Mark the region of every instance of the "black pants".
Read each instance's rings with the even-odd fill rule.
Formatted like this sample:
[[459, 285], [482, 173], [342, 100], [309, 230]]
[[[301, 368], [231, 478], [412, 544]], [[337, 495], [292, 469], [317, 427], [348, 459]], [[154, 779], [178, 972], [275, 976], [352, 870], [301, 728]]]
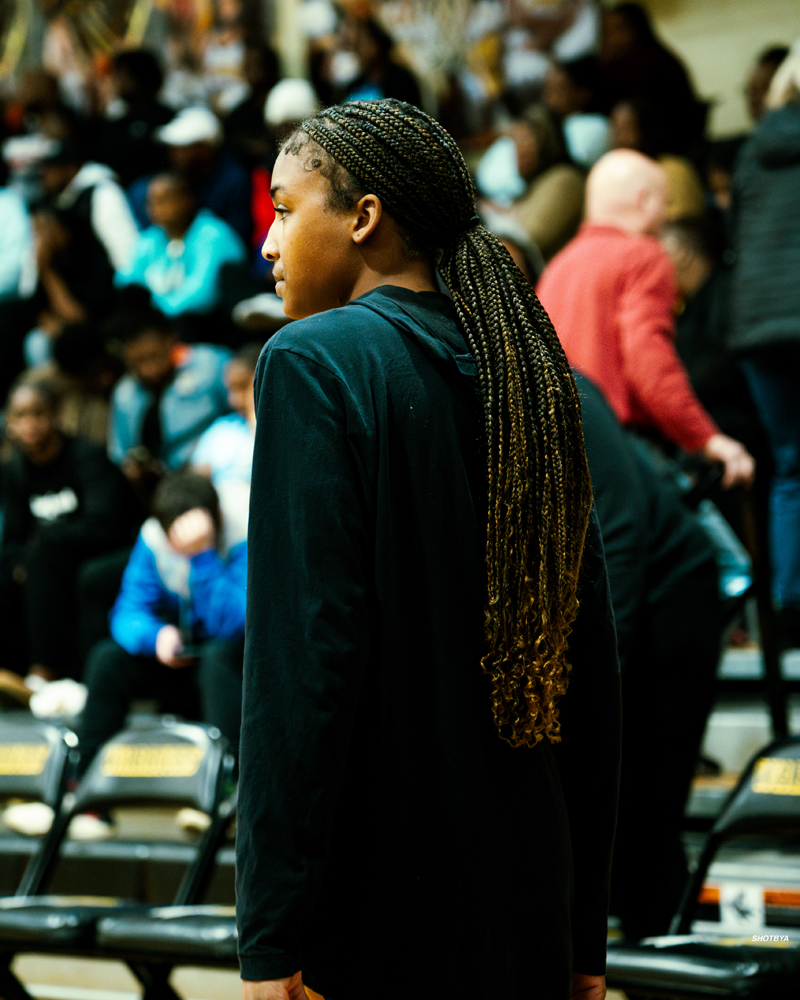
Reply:
[[83, 774], [102, 744], [122, 729], [132, 699], [136, 697], [159, 700], [162, 710], [216, 726], [229, 740], [234, 752], [238, 754], [242, 694], [243, 642], [210, 641], [203, 645], [197, 664], [189, 667], [171, 668], [150, 657], [132, 656], [112, 639], [104, 639], [94, 647], [87, 662], [84, 680], [88, 688], [87, 702], [77, 730], [80, 742], [80, 760], [78, 776]]

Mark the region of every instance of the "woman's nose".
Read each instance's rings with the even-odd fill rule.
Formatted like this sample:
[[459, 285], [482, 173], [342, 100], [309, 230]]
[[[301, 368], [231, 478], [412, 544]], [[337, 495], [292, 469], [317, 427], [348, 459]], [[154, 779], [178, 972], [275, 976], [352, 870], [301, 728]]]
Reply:
[[263, 258], [269, 261], [277, 261], [279, 254], [277, 243], [273, 236], [274, 223], [268, 231], [266, 238], [262, 247], [261, 254]]

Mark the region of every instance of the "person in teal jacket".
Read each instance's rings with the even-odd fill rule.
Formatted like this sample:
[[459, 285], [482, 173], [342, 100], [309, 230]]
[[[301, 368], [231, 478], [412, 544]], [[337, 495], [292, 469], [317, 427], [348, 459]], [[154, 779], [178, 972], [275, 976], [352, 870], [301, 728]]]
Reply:
[[247, 252], [241, 237], [224, 221], [205, 208], [198, 209], [196, 199], [185, 179], [175, 174], [160, 174], [151, 180], [148, 187], [147, 204], [149, 217], [154, 224], [140, 234], [128, 266], [118, 271], [114, 280], [118, 287], [137, 283], [150, 291], [154, 305], [169, 317], [187, 313], [204, 314], [214, 309], [220, 302], [220, 272], [224, 264], [246, 264]]

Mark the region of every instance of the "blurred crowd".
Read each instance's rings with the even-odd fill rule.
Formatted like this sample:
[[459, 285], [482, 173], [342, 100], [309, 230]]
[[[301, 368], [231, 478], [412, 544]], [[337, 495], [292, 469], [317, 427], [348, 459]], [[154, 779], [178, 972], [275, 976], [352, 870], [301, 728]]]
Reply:
[[[82, 766], [121, 725], [134, 697], [213, 723], [237, 744], [245, 604], [246, 530], [254, 429], [253, 380], [261, 345], [286, 321], [260, 248], [275, 216], [269, 182], [282, 135], [329, 102], [393, 97], [419, 105], [439, 118], [460, 142], [476, 182], [478, 212], [538, 290], [571, 362], [586, 378], [587, 445], [607, 547], [625, 669], [661, 650], [665, 677], [677, 659], [698, 696], [669, 816], [681, 811], [708, 712], [723, 628], [719, 600], [739, 596], [749, 569], [740, 514], [730, 492], [715, 487], [714, 528], [675, 499], [705, 461], [719, 463], [723, 487], [758, 484], [769, 504], [776, 597], [787, 645], [800, 641], [800, 107], [800, 49], [777, 43], [740, 68], [753, 131], [721, 142], [707, 137], [708, 110], [681, 58], [662, 42], [642, 6], [627, 2], [604, 8], [590, 0], [473, 0], [427, 5], [401, 0], [370, 4], [306, 0], [297, 8], [308, 78], [285, 76], [266, 27], [236, 0], [220, 0], [201, 17], [189, 4], [155, 4], [148, 24], [98, 48], [76, 10], [44, 21], [39, 63], [19, 68], [0, 100], [0, 393], [5, 400], [0, 605], [1, 690], [44, 711], [82, 713]], [[629, 684], [629, 698], [658, 699], [658, 687]], [[660, 928], [669, 901], [638, 934]], [[627, 739], [656, 742], [658, 726]]]

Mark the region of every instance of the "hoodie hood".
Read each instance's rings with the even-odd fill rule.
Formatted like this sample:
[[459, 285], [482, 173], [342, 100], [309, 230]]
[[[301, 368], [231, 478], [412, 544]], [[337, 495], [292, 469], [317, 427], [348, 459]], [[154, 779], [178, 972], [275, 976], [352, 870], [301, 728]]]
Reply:
[[477, 382], [477, 371], [474, 359], [457, 325], [454, 304], [448, 296], [439, 292], [416, 292], [403, 287], [387, 285], [374, 289], [348, 304], [347, 308], [354, 307], [366, 308], [384, 317], [417, 343], [436, 366], [452, 374], [456, 372]]
[[101, 183], [117, 182], [117, 175], [110, 168], [103, 164], [92, 162], [87, 162], [80, 169], [73, 179], [60, 194], [57, 199], [58, 208], [69, 208], [77, 199], [82, 192]]
[[774, 169], [792, 165], [800, 162], [800, 101], [795, 101], [777, 110], [770, 112], [759, 122], [750, 139], [751, 155], [765, 167]]

